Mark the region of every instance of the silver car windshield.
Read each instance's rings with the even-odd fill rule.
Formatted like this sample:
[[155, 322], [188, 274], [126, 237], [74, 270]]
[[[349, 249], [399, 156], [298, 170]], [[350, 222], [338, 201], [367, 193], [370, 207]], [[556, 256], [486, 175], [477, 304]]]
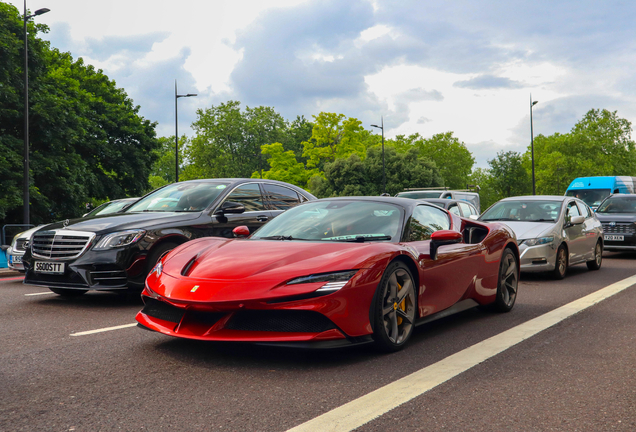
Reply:
[[556, 222], [560, 214], [562, 202], [558, 201], [524, 200], [513, 200], [509, 201], [500, 201], [487, 210], [479, 219], [483, 221], [514, 221], [537, 222]]
[[200, 212], [207, 208], [224, 190], [228, 185], [228, 183], [213, 182], [197, 182], [193, 183], [178, 183], [167, 186], [152, 193], [139, 201], [125, 211], [125, 213], [140, 212]]

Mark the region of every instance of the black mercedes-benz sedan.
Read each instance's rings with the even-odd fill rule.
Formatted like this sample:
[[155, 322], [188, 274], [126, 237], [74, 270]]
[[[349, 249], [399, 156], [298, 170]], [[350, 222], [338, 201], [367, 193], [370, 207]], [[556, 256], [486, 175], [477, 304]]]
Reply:
[[596, 215], [602, 224], [604, 239], [604, 249], [610, 251], [636, 251], [636, 194], [614, 194], [609, 196], [601, 202], [596, 211]]
[[234, 227], [245, 225], [253, 231], [285, 210], [305, 201], [317, 199], [305, 190], [284, 182], [261, 179], [209, 179], [175, 183], [156, 190], [145, 196], [124, 211], [113, 215], [80, 218], [46, 225], [34, 233], [23, 259], [26, 272], [24, 283], [46, 287], [63, 296], [78, 296], [90, 290], [141, 290], [147, 275], [164, 253], [183, 243], [196, 238], [209, 236], [232, 237]]

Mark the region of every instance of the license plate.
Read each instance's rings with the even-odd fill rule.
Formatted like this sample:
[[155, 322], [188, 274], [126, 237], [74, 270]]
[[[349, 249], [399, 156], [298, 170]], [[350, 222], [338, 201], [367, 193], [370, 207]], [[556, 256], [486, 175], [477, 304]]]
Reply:
[[22, 262], [22, 256], [17, 256], [9, 255], [9, 260], [10, 264], [21, 264]]
[[39, 262], [35, 261], [34, 271], [37, 273], [64, 274], [65, 264], [63, 263], [43, 262]]
[[624, 236], [622, 235], [604, 235], [604, 240], [607, 241], [624, 241]]

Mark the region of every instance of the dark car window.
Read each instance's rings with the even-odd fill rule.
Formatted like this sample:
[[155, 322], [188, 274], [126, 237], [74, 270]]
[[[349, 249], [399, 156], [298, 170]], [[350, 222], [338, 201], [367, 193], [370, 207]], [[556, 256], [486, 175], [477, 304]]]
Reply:
[[175, 183], [155, 191], [144, 198], [137, 202], [126, 210], [127, 213], [138, 212], [195, 212], [203, 210], [208, 206], [224, 191], [228, 184], [219, 182], [186, 182], [182, 183]]
[[606, 199], [597, 209], [597, 213], [636, 213], [636, 197], [630, 196], [631, 197], [619, 196], [613, 196]]
[[286, 210], [299, 204], [300, 202], [298, 194], [293, 190], [282, 186], [271, 184], [263, 184], [267, 200], [272, 210]]
[[244, 204], [246, 212], [253, 211], [263, 211], [265, 208], [259, 185], [256, 182], [239, 186], [228, 195], [224, 201], [229, 201]]
[[410, 221], [409, 230], [409, 241], [418, 241], [429, 240], [432, 233], [438, 230], [445, 230], [450, 228], [450, 221], [448, 215], [443, 210], [430, 206], [423, 205], [415, 207]]

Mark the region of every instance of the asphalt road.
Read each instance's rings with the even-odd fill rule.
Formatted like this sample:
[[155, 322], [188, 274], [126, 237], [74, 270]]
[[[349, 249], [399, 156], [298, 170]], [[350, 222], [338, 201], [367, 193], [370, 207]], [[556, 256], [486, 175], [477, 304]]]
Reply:
[[[77, 336], [71, 334], [133, 323], [142, 302], [106, 293], [92, 293], [76, 299], [63, 299], [40, 288], [25, 286], [15, 279], [0, 279], [0, 431], [99, 431], [178, 430], [285, 431], [431, 365], [444, 361], [456, 353], [636, 273], [636, 255], [605, 253], [602, 269], [593, 273], [584, 266], [573, 267], [564, 281], [529, 275], [522, 276], [517, 304], [510, 314], [495, 314], [475, 309], [419, 327], [405, 350], [389, 355], [376, 353], [371, 346], [334, 351], [320, 352], [182, 341], [132, 327]], [[636, 431], [636, 319], [636, 285], [515, 345], [358, 428], [365, 431]]]

